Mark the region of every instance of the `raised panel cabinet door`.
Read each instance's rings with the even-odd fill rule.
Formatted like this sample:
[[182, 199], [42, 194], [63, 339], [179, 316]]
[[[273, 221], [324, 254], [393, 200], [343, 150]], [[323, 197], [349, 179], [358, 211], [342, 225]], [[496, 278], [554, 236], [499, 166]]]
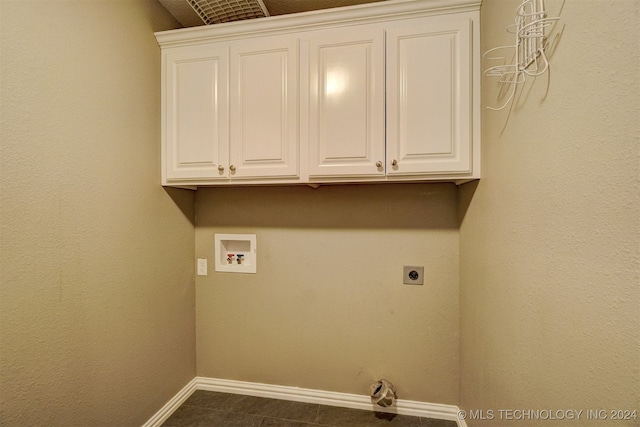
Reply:
[[228, 77], [228, 48], [204, 45], [203, 46], [169, 49], [165, 55], [164, 60], [163, 109], [164, 128], [163, 137], [163, 157], [164, 173], [163, 182], [177, 182], [189, 180], [227, 179], [227, 169], [219, 170], [219, 166], [228, 163], [228, 107], [227, 103]]
[[449, 19], [445, 17], [434, 17], [407, 20], [400, 24], [387, 29], [386, 39], [387, 53], [387, 175], [438, 174], [461, 174], [471, 172], [472, 163], [471, 94], [471, 35], [472, 21], [468, 19]]
[[298, 119], [298, 38], [290, 36], [282, 37], [275, 36], [256, 40], [238, 42], [231, 47], [230, 83], [230, 175], [231, 179], [254, 178], [294, 178], [299, 176], [298, 158], [299, 154]]
[[316, 34], [309, 39], [309, 176], [316, 177], [384, 176], [384, 32], [379, 26], [356, 26], [336, 29]]

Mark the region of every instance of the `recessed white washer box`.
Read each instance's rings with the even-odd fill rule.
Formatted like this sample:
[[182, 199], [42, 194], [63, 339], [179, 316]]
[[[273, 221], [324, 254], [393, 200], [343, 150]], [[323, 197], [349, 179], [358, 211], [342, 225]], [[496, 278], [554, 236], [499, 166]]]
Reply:
[[249, 273], [256, 273], [256, 234], [215, 234], [215, 270], [222, 272]]

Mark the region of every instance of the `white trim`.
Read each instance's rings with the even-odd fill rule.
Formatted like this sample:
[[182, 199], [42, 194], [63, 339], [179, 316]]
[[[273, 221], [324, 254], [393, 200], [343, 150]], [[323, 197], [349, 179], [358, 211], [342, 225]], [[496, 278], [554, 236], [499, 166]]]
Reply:
[[142, 427], [158, 427], [196, 390], [204, 390], [285, 400], [365, 410], [398, 414], [445, 420], [456, 421], [459, 427], [466, 427], [465, 421], [458, 419], [457, 415], [459, 408], [454, 405], [449, 405], [398, 399], [395, 406], [387, 408], [381, 407], [373, 404], [369, 396], [294, 387], [221, 379], [204, 377], [196, 377], [147, 422]]
[[158, 44], [163, 47], [177, 46], [185, 43], [192, 44], [196, 41], [202, 43], [240, 37], [254, 37], [267, 34], [287, 33], [294, 31], [312, 30], [328, 24], [340, 26], [356, 23], [374, 22], [396, 18], [401, 19], [409, 14], [413, 16], [418, 14], [429, 15], [470, 11], [478, 11], [482, 0], [393, 0], [391, 1], [379, 2], [274, 16], [263, 18], [246, 20], [163, 31], [155, 33]]
[[197, 377], [193, 379], [172, 398], [155, 414], [145, 423], [144, 423], [142, 427], [158, 427], [162, 425], [198, 388], [197, 385]]

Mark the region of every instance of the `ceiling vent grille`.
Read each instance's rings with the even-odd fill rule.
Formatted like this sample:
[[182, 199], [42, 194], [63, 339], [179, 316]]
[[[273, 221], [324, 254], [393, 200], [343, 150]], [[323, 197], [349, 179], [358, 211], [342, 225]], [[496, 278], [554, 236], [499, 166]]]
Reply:
[[208, 25], [234, 21], [244, 20], [265, 17], [270, 15], [261, 0], [186, 0], [200, 17], [204, 23]]

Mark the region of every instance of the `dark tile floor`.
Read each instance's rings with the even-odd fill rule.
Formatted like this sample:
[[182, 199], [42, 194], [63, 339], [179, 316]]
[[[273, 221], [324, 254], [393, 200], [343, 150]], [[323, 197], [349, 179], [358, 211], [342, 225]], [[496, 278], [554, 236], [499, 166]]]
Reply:
[[456, 422], [402, 415], [398, 415], [314, 404], [198, 390], [192, 394], [176, 412], [164, 423], [162, 427], [311, 427], [315, 426], [330, 427], [375, 427], [379, 426], [398, 427], [457, 427]]

